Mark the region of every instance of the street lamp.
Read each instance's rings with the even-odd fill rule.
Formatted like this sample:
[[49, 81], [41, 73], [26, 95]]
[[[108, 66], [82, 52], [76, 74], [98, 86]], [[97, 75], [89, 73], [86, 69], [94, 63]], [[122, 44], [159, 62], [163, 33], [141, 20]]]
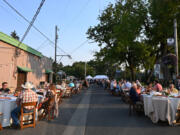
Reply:
[[[65, 57], [69, 57], [67, 58], [72, 59], [71, 55], [56, 55], [55, 58], [58, 56], [62, 57], [60, 58]], [[56, 80], [57, 76], [57, 70], [56, 61], [55, 64], [55, 84], [56, 82], [57, 78]]]
[[67, 57], [70, 59], [72, 59], [71, 55], [57, 55], [55, 56]]

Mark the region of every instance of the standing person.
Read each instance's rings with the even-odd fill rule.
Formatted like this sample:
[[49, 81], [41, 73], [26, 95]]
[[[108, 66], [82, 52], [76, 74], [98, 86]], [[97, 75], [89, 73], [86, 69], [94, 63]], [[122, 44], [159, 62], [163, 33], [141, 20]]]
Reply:
[[[33, 87], [31, 83], [27, 82], [26, 81], [25, 85], [22, 85], [22, 88], [25, 90], [21, 91], [21, 92], [16, 101], [17, 101], [17, 107], [11, 112], [11, 116], [13, 120], [13, 126], [16, 128], [20, 127], [19, 126], [19, 120], [18, 118], [20, 117], [18, 117], [21, 111], [21, 105], [22, 103], [37, 102], [38, 100], [38, 95], [32, 90], [31, 90]], [[34, 108], [30, 106], [29, 106], [25, 108], [23, 108], [23, 111], [26, 113], [32, 112]]]
[[121, 83], [120, 81], [117, 83], [116, 92], [119, 96], [121, 93]]
[[58, 99], [56, 92], [56, 86], [54, 84], [50, 84], [48, 92], [51, 98], [55, 97], [54, 98], [54, 102], [52, 102], [52, 105], [54, 109], [54, 113], [55, 117], [58, 117], [59, 114], [58, 103], [59, 102]]
[[117, 84], [116, 80], [113, 80], [111, 86], [112, 84], [111, 89], [111, 94], [114, 95], [115, 95], [116, 87], [117, 89]]
[[10, 89], [8, 87], [8, 83], [7, 82], [3, 82], [2, 84], [2, 88], [0, 90], [0, 94], [7, 93], [9, 94], [10, 93]]
[[87, 90], [89, 86], [89, 85], [87, 80], [84, 80], [83, 83], [83, 88], [84, 86]]
[[111, 95], [113, 93], [114, 87], [114, 82], [115, 81], [111, 80], [110, 87]]

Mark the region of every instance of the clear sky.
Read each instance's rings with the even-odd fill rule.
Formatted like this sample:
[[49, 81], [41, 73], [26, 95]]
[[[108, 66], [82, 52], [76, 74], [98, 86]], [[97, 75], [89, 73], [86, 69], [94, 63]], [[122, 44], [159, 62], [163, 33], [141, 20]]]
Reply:
[[[58, 61], [60, 61], [65, 65], [71, 64], [75, 61], [87, 61], [93, 58], [93, 52], [100, 50], [95, 43], [86, 42], [84, 45], [77, 49], [81, 44], [87, 40], [87, 36], [86, 33], [89, 27], [97, 24], [98, 22], [97, 18], [105, 7], [110, 3], [113, 3], [117, 0], [46, 0], [34, 24], [37, 27], [52, 40], [54, 41], [55, 36], [55, 25], [59, 25], [58, 26], [60, 30], [58, 33], [59, 34], [58, 45], [61, 48], [66, 52], [71, 55], [73, 59], [71, 60], [65, 57], [60, 60], [58, 57]], [[26, 22], [13, 11], [1, 0], [0, 3], [0, 31], [10, 35], [11, 32], [16, 30], [21, 39], [28, 25]], [[29, 33], [24, 42], [35, 49], [39, 49], [39, 50], [43, 55], [54, 58], [54, 49], [50, 43], [42, 36], [36, 31], [32, 28]], [[27, 18], [31, 20], [37, 9], [41, 1], [42, 0], [6, 0], [22, 14]], [[58, 54], [64, 54], [62, 51], [58, 50]]]

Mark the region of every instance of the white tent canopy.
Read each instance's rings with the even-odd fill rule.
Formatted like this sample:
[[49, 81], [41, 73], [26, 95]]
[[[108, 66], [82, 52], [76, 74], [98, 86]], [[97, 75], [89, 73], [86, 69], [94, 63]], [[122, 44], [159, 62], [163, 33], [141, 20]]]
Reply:
[[90, 75], [89, 75], [85, 78], [88, 79], [92, 79], [94, 78]]
[[100, 80], [105, 79], [105, 80], [109, 79], [108, 76], [104, 75], [97, 75], [92, 79], [102, 79]]

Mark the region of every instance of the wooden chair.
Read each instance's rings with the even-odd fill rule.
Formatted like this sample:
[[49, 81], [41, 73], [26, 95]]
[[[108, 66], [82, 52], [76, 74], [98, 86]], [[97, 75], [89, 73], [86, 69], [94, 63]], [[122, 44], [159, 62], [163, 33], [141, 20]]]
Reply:
[[63, 93], [62, 90], [58, 90], [56, 91], [58, 102], [59, 106], [62, 102], [62, 97]]
[[[36, 118], [35, 120], [36, 116], [36, 110], [37, 102], [31, 102], [27, 103], [23, 103], [21, 106], [21, 110], [20, 123], [20, 128], [23, 129], [28, 127], [32, 127], [35, 128], [35, 124]], [[33, 106], [33, 111], [28, 113], [24, 113], [24, 108], [29, 106]], [[28, 116], [32, 116], [32, 119], [30, 119], [24, 120], [24, 115], [25, 117]], [[30, 122], [32, 123], [29, 123]]]
[[71, 88], [67, 88], [65, 93], [65, 97], [71, 97], [72, 93], [72, 89]]
[[3, 129], [1, 123], [0, 125], [0, 131]]
[[135, 105], [131, 99], [129, 95], [127, 98], [127, 101], [129, 105], [129, 116], [133, 115], [132, 114], [132, 112], [135, 112]]
[[77, 92], [78, 93], [80, 93], [82, 89], [82, 84], [80, 84], [78, 89]]
[[[3, 129], [1, 123], [0, 124], [0, 131]], [[3, 114], [4, 113], [0, 113], [0, 118], [2, 118]]]
[[131, 100], [130, 96], [129, 96], [127, 101], [129, 105], [129, 114], [131, 117], [132, 112], [137, 112], [135, 113], [139, 114], [144, 112], [144, 106], [142, 101], [138, 101], [135, 103]]
[[54, 111], [55, 105], [54, 107], [55, 103], [55, 97], [54, 96], [52, 97], [47, 99], [43, 101], [42, 105], [41, 106], [38, 110], [39, 111], [43, 110], [41, 114], [40, 116], [39, 114], [39, 120], [45, 119], [48, 115], [48, 120], [54, 119]]
[[180, 124], [180, 108], [178, 108], [176, 115], [176, 123], [175, 121], [174, 126], [179, 126]]

